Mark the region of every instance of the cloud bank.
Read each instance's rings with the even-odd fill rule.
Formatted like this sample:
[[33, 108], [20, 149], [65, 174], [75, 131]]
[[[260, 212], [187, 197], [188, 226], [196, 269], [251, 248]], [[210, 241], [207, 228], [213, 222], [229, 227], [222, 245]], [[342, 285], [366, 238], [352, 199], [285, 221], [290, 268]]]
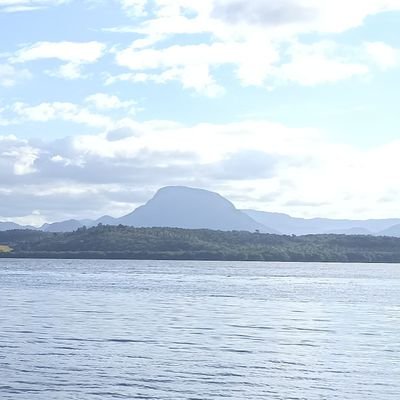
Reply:
[[[21, 139], [11, 135], [0, 137], [0, 220], [26, 217], [26, 222], [72, 218], [96, 217], [106, 214], [118, 216], [130, 211], [149, 197], [160, 187], [167, 185], [186, 185], [215, 190], [231, 199], [240, 207], [286, 212], [301, 216], [315, 216], [315, 204], [319, 203], [318, 212], [321, 216], [362, 218], [397, 216], [400, 191], [395, 189], [400, 183], [398, 154], [400, 141], [371, 150], [360, 151], [355, 148], [331, 143], [321, 132], [311, 129], [297, 129], [264, 120], [251, 120], [228, 124], [200, 124], [189, 126], [170, 121], [156, 121], [138, 122], [131, 118], [116, 119], [96, 135], [78, 135], [55, 140]], [[50, 114], [52, 118], [63, 118], [59, 109], [56, 114]], [[38, 114], [31, 115], [25, 111], [24, 118], [36, 118]]]

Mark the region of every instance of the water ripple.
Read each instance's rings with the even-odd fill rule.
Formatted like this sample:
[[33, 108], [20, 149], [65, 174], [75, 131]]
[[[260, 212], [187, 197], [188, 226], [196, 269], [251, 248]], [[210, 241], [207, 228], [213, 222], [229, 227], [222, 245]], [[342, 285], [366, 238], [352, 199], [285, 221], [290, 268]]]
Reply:
[[400, 343], [398, 339], [400, 316], [400, 267], [395, 265], [336, 265], [310, 264], [112, 261], [0, 260], [0, 400], [100, 400], [117, 399], [186, 400], [244, 399], [351, 400], [398, 400], [400, 391]]

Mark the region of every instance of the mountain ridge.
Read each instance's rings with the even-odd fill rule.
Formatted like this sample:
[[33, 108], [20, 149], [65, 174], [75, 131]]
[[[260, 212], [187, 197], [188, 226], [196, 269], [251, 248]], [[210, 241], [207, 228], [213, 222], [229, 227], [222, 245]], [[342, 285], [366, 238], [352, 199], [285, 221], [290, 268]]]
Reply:
[[12, 222], [2, 221], [0, 221], [0, 231], [5, 231], [17, 229], [27, 229], [34, 230], [38, 229], [34, 227], [35, 226], [25, 225], [20, 225], [16, 223]]
[[[340, 219], [318, 218], [312, 218], [308, 219], [304, 218], [292, 217], [289, 215], [281, 213], [275, 213], [253, 210], [241, 210], [260, 223], [264, 223], [268, 221], [270, 227], [275, 230], [279, 225], [279, 231], [283, 234], [293, 234], [297, 235], [318, 234], [340, 233], [351, 234], [358, 230], [359, 234], [383, 235], [385, 231], [394, 226], [400, 224], [400, 219], [395, 218], [381, 219], [370, 219], [362, 220]], [[400, 237], [400, 228], [399, 235]]]
[[0, 231], [4, 231], [16, 229], [35, 229], [47, 232], [71, 232], [83, 227], [91, 227], [99, 224], [108, 225], [123, 225], [137, 227], [171, 227], [189, 229], [207, 229], [228, 231], [232, 230], [255, 231], [278, 234], [291, 235], [325, 234], [368, 235], [400, 237], [400, 218], [358, 220], [319, 218], [297, 218], [284, 213], [277, 213], [247, 209], [239, 210], [228, 200], [216, 192], [183, 186], [167, 186], [158, 190], [153, 197], [130, 213], [117, 218], [106, 215], [94, 220], [79, 220], [73, 219], [45, 224], [39, 228], [24, 226], [11, 222], [0, 222]]

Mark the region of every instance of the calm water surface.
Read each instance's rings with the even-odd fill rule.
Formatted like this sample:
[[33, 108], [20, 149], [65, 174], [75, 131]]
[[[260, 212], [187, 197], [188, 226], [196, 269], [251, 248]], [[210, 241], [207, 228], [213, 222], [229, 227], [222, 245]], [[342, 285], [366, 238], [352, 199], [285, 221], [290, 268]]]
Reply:
[[0, 399], [44, 400], [147, 399], [244, 399], [335, 399], [346, 400], [369, 399], [400, 399], [400, 265], [347, 265], [204, 262], [0, 260]]

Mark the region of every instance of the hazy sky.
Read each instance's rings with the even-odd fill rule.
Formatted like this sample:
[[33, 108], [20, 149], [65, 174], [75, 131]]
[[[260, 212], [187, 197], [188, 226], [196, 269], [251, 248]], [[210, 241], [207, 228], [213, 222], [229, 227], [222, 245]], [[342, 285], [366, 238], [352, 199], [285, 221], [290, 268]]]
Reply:
[[308, 217], [314, 216], [359, 218], [400, 216], [400, 0], [38, 0], [0, 0], [0, 219], [27, 223], [124, 214], [146, 200], [160, 187], [168, 185], [186, 185], [218, 191], [239, 206]]

